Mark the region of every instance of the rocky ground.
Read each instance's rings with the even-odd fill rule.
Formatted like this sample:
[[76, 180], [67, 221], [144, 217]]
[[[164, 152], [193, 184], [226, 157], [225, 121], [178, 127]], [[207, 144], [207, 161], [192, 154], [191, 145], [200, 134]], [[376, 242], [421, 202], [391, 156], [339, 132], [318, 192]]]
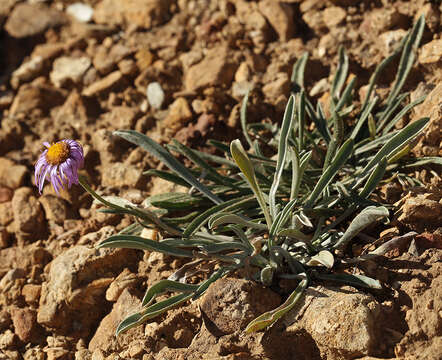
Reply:
[[[412, 190], [394, 181], [378, 192], [390, 203], [397, 203], [398, 210], [389, 228], [369, 235], [385, 240], [414, 231], [382, 259], [365, 263], [364, 272], [381, 280], [387, 290], [371, 294], [350, 288], [317, 287], [309, 290], [299, 308], [265, 333], [245, 335], [242, 330], [252, 318], [281, 304], [281, 295], [242, 279], [219, 280], [202, 298], [115, 338], [113, 333], [119, 321], [140, 307], [140, 299], [147, 286], [170, 275], [180, 264], [178, 260], [154, 253], [143, 253], [132, 250], [95, 250], [92, 245], [130, 224], [130, 218], [100, 213], [90, 197], [77, 186], [58, 197], [48, 185], [40, 196], [33, 183], [33, 165], [42, 150], [42, 142], [70, 138], [83, 142], [86, 159], [84, 172], [99, 192], [119, 195], [139, 204], [149, 194], [165, 191], [164, 184], [142, 175], [143, 171], [159, 165], [145, 153], [112, 136], [113, 129], [136, 129], [163, 143], [173, 138], [202, 149], [207, 138], [230, 139], [239, 136], [239, 102], [248, 90], [254, 89], [248, 118], [254, 122], [280, 119], [290, 91], [290, 73], [293, 63], [307, 50], [310, 54], [305, 79], [310, 96], [325, 101], [328, 97], [329, 74], [336, 67], [338, 44], [343, 44], [350, 55], [350, 72], [358, 77], [358, 87], [366, 84], [376, 65], [392, 51], [420, 13], [426, 16], [426, 25], [418, 60], [406, 85], [412, 99], [427, 93], [428, 97], [402, 124], [428, 115], [432, 121], [414, 150], [416, 155], [441, 156], [442, 82], [441, 1], [416, 0], [408, 1], [286, 0], [282, 2], [267, 0], [86, 0], [87, 7], [71, 7], [71, 0], [0, 0], [0, 359], [24, 360], [209, 359], [440, 359], [442, 344], [442, 231], [442, 182], [437, 168], [421, 168], [412, 174], [426, 185]], [[378, 90], [383, 95], [393, 79], [394, 71], [387, 71]]]

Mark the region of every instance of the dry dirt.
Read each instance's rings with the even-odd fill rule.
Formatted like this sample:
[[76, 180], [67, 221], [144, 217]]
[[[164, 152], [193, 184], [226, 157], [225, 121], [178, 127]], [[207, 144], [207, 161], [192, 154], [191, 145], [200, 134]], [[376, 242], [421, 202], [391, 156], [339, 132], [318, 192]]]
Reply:
[[[380, 260], [367, 262], [358, 270], [378, 278], [385, 286], [384, 291], [367, 293], [349, 287], [337, 288], [321, 286], [310, 289], [297, 310], [265, 333], [246, 335], [242, 331], [249, 320], [281, 303], [283, 295], [244, 280], [232, 279], [218, 281], [204, 297], [116, 338], [113, 333], [119, 321], [139, 308], [143, 291], [157, 280], [165, 278], [183, 263], [171, 257], [131, 250], [95, 250], [92, 245], [130, 224], [130, 218], [100, 213], [87, 195], [77, 186], [57, 197], [48, 185], [40, 196], [33, 183], [33, 165], [42, 149], [42, 142], [70, 138], [83, 142], [86, 157], [84, 173], [99, 193], [119, 195], [139, 204], [148, 194], [168, 191], [162, 183], [142, 175], [143, 170], [159, 167], [152, 157], [111, 135], [114, 129], [136, 129], [163, 143], [173, 138], [204, 150], [206, 138], [229, 140], [239, 136], [239, 103], [246, 92], [252, 88], [249, 122], [279, 121], [290, 91], [290, 70], [305, 50], [311, 53], [305, 76], [307, 89], [313, 98], [325, 101], [329, 97], [327, 81], [336, 66], [338, 45], [344, 45], [350, 57], [350, 72], [358, 77], [358, 88], [366, 84], [376, 65], [392, 51], [419, 15], [425, 14], [426, 25], [417, 62], [405, 86], [412, 99], [428, 93], [427, 100], [399, 125], [427, 115], [432, 121], [414, 151], [417, 156], [441, 156], [442, 82], [441, 2], [436, 0], [390, 1], [307, 0], [261, 1], [231, 0], [84, 0], [94, 11], [89, 23], [79, 21], [67, 10], [74, 0], [0, 0], [0, 360], [232, 359], [440, 359], [442, 352], [442, 234], [441, 227], [442, 210], [440, 169], [422, 168], [412, 174], [426, 186], [410, 190], [395, 182], [380, 188], [380, 196], [400, 208], [388, 229], [372, 230], [371, 237], [389, 239], [414, 230], [415, 234]], [[378, 91], [383, 96], [394, 78], [394, 66], [383, 75]]]

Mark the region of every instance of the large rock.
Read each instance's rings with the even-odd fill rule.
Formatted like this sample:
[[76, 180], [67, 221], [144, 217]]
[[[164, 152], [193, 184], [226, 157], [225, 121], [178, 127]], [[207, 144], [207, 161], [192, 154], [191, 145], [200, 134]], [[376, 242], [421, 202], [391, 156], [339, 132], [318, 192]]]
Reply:
[[72, 83], [76, 84], [82, 81], [83, 76], [91, 65], [91, 60], [85, 56], [76, 58], [74, 57], [63, 56], [55, 60], [53, 64], [53, 69], [50, 75], [50, 79], [53, 84], [58, 87], [61, 87], [70, 81]]
[[434, 65], [442, 62], [442, 39], [436, 39], [422, 46], [421, 51], [419, 57], [419, 62], [422, 64], [432, 64]]
[[261, 0], [258, 5], [260, 11], [267, 19], [271, 25], [277, 33], [281, 41], [286, 41], [293, 37], [295, 33], [295, 29], [294, 16], [295, 16], [293, 7], [288, 4], [285, 4], [282, 2], [271, 0]]
[[202, 61], [190, 67], [186, 73], [184, 81], [186, 90], [193, 91], [210, 86], [217, 85], [230, 85], [233, 79], [237, 66], [237, 65], [233, 63], [227, 46], [221, 45], [221, 46], [210, 49]]
[[144, 178], [142, 173], [142, 169], [138, 168], [133, 165], [125, 164], [120, 162], [116, 162], [103, 168], [102, 179], [102, 185], [105, 187], [117, 187], [119, 188], [125, 186], [139, 188], [137, 187], [142, 187]]
[[402, 204], [399, 213], [398, 221], [409, 228], [417, 231], [428, 230], [432, 230], [440, 227], [442, 215], [442, 191], [432, 191], [422, 188], [420, 189], [416, 189], [411, 192], [400, 201]]
[[33, 240], [37, 240], [45, 229], [44, 214], [41, 206], [31, 189], [27, 187], [22, 187], [15, 191], [12, 201], [12, 206], [16, 228], [20, 232], [32, 236]]
[[87, 336], [91, 327], [100, 317], [105, 309], [104, 293], [116, 274], [120, 272], [125, 265], [137, 262], [138, 253], [133, 250], [121, 249], [93, 249], [82, 246], [75, 246], [60, 255], [52, 261], [47, 279], [43, 284], [37, 319], [39, 323], [50, 328], [65, 329], [75, 329], [79, 333]]
[[0, 158], [0, 185], [8, 187], [12, 189], [16, 189], [21, 186], [22, 186], [25, 180], [25, 177], [28, 171], [24, 165], [17, 165], [12, 161], [6, 158]]
[[[397, 318], [402, 319], [406, 322], [405, 328], [406, 332], [396, 345], [394, 350], [395, 354], [398, 359], [415, 359], [436, 360], [440, 359], [442, 344], [442, 319], [441, 315], [442, 303], [442, 298], [440, 290], [442, 285], [442, 251], [437, 249], [428, 249], [418, 258], [405, 253], [398, 259], [398, 263], [408, 264], [413, 263], [422, 265], [414, 268], [409, 267], [392, 274], [391, 282], [399, 283], [400, 288], [399, 292], [406, 299], [401, 309], [402, 314]], [[407, 274], [404, 278], [404, 270]]]
[[89, 97], [96, 96], [109, 90], [120, 83], [123, 78], [123, 74], [118, 70], [111, 73], [105, 77], [93, 83], [87, 87], [82, 91], [82, 95]]
[[89, 344], [89, 350], [92, 352], [97, 349], [104, 351], [108, 351], [117, 347], [117, 344], [127, 345], [133, 338], [142, 338], [144, 332], [143, 327], [139, 326], [130, 330], [116, 338], [115, 334], [118, 324], [128, 316], [136, 312], [141, 310], [141, 301], [138, 294], [136, 295], [131, 294], [128, 289], [125, 289], [119, 297], [117, 302], [114, 305], [111, 312], [103, 318]]
[[321, 353], [321, 358], [326, 358], [330, 360], [338, 360], [351, 359], [367, 355], [372, 355], [376, 350], [377, 340], [379, 340], [377, 324], [380, 319], [380, 306], [372, 296], [355, 290], [349, 287], [341, 288], [331, 288], [318, 287], [306, 289], [303, 301], [296, 306], [283, 320], [287, 327], [286, 331], [294, 333], [308, 333], [315, 342]]
[[29, 60], [21, 64], [19, 68], [12, 73], [11, 84], [13, 88], [18, 88], [19, 85], [24, 82], [28, 82], [32, 80], [41, 74], [44, 67], [44, 61], [43, 57], [39, 56], [34, 56]]
[[14, 8], [5, 25], [6, 31], [12, 36], [18, 38], [23, 38], [40, 34], [49, 28], [62, 24], [65, 19], [63, 13], [43, 5], [31, 4], [27, 3], [23, 3], [18, 5]]
[[147, 29], [160, 24], [166, 21], [169, 15], [169, 9], [173, 1], [171, 0], [102, 0], [96, 7], [93, 16], [96, 23], [100, 24], [119, 25], [136, 25], [139, 27]]
[[53, 195], [44, 195], [39, 198], [40, 203], [43, 207], [45, 214], [47, 220], [53, 221], [58, 224], [62, 225], [64, 221], [68, 215], [68, 205], [67, 201], [57, 196]]
[[60, 91], [50, 86], [44, 85], [34, 85], [31, 83], [26, 83], [21, 86], [10, 108], [10, 115], [16, 115], [20, 113], [24, 113], [28, 114], [37, 109], [45, 113], [46, 113], [52, 108], [63, 103], [64, 97]]
[[36, 266], [36, 265], [44, 267], [51, 259], [51, 254], [46, 250], [40, 246], [35, 244], [31, 244], [23, 247], [17, 247], [17, 246], [5, 248], [0, 250], [0, 277], [10, 270], [18, 268], [23, 269], [28, 272], [30, 272], [32, 267]]
[[430, 117], [430, 122], [424, 130], [423, 134], [413, 151], [418, 156], [442, 156], [441, 136], [442, 120], [442, 83], [439, 83], [430, 93], [426, 98], [425, 101], [414, 109], [414, 115], [411, 121], [415, 121], [423, 117]]
[[20, 340], [26, 343], [38, 341], [41, 336], [39, 336], [42, 332], [36, 320], [36, 311], [29, 308], [13, 308], [11, 315], [12, 320], [16, 334]]
[[217, 332], [220, 334], [230, 334], [236, 331], [245, 329], [249, 322], [266, 311], [270, 311], [280, 305], [281, 301], [281, 297], [269, 289], [261, 286], [254, 282], [237, 279], [220, 279], [211, 285], [203, 297], [200, 305], [201, 309], [205, 315], [214, 325], [213, 332]]
[[16, 3], [18, 3], [19, 0], [2, 0], [0, 3], [0, 26], [2, 26], [4, 21], [10, 13], [14, 5], [15, 7]]

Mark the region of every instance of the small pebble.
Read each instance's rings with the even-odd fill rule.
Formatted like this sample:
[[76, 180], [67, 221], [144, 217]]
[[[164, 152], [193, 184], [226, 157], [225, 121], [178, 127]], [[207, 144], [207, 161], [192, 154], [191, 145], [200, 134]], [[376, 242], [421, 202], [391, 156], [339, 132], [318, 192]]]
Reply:
[[93, 13], [93, 9], [90, 5], [78, 2], [73, 4], [69, 5], [66, 10], [67, 14], [68, 14], [74, 17], [77, 21], [87, 23], [91, 21], [92, 19]]
[[152, 82], [154, 83], [150, 83], [147, 87], [147, 98], [149, 103], [152, 107], [156, 109], [160, 109], [165, 99], [165, 95], [163, 90], [161, 86], [158, 82]]

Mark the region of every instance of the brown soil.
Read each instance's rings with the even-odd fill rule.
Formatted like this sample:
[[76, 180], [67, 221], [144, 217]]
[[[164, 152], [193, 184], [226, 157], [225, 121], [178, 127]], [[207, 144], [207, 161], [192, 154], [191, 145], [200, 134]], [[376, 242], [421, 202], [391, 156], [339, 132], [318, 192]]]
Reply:
[[[148, 178], [141, 172], [160, 165], [144, 152], [111, 135], [115, 129], [134, 129], [164, 143], [173, 138], [204, 150], [207, 138], [229, 140], [241, 136], [239, 121], [240, 100], [252, 88], [249, 122], [280, 121], [290, 90], [290, 72], [295, 61], [306, 51], [310, 54], [305, 76], [307, 91], [325, 103], [329, 95], [326, 83], [336, 66], [338, 45], [344, 45], [350, 57], [350, 73], [357, 76], [360, 96], [375, 66], [392, 51], [420, 14], [425, 14], [426, 25], [417, 61], [405, 86], [412, 99], [428, 93], [428, 99], [398, 125], [429, 115], [431, 123], [415, 149], [415, 155], [440, 156], [442, 52], [440, 1], [377, 1], [315, 0], [257, 1], [235, 0], [84, 0], [95, 10], [89, 23], [80, 22], [66, 12], [71, 0], [34, 1], [0, 0], [0, 360], [175, 359], [354, 359], [359, 358], [440, 359], [442, 344], [442, 249], [441, 221], [442, 211], [440, 169], [426, 167], [411, 174], [425, 185], [412, 190], [395, 181], [379, 190], [381, 197], [400, 208], [389, 229], [373, 229], [368, 235], [386, 240], [413, 230], [418, 232], [378, 261], [368, 261], [357, 270], [382, 280], [386, 290], [370, 294], [350, 288], [315, 288], [305, 298], [302, 309], [264, 333], [246, 335], [243, 331], [249, 320], [282, 302], [280, 295], [249, 282], [235, 279], [223, 280], [202, 298], [115, 338], [114, 334], [117, 323], [140, 307], [140, 299], [146, 287], [168, 276], [183, 264], [180, 260], [158, 254], [124, 250], [96, 251], [92, 245], [130, 224], [131, 218], [97, 212], [99, 207], [77, 186], [57, 197], [48, 184], [40, 196], [34, 185], [33, 166], [42, 149], [42, 142], [70, 138], [81, 141], [85, 151], [85, 169], [81, 171], [101, 194], [121, 196], [139, 205], [147, 195], [171, 190], [163, 182]], [[377, 91], [383, 97], [394, 79], [396, 63], [385, 74]], [[365, 249], [355, 244], [354, 253]]]

